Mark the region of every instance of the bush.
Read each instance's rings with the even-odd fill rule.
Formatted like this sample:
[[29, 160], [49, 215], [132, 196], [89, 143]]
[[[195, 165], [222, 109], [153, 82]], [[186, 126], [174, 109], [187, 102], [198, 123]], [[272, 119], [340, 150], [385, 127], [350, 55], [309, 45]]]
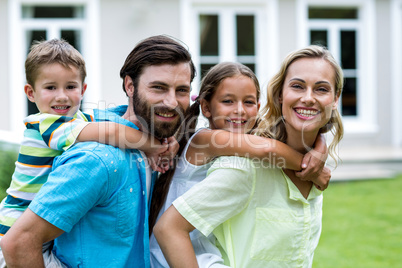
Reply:
[[6, 195], [6, 191], [10, 184], [11, 178], [15, 168], [15, 161], [17, 160], [18, 154], [18, 146], [16, 145], [0, 142], [0, 200], [2, 200]]

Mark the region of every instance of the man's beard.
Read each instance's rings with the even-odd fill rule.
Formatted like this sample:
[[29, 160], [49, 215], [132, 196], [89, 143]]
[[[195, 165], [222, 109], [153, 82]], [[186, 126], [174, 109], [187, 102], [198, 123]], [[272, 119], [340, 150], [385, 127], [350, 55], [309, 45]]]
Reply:
[[[183, 108], [179, 106], [176, 107], [176, 109], [170, 109], [164, 106], [150, 106], [148, 102], [139, 96], [138, 91], [133, 93], [133, 109], [136, 116], [142, 126], [151, 134], [158, 138], [166, 138], [170, 137], [174, 135], [178, 129], [182, 121], [185, 117], [185, 112]], [[155, 113], [161, 114], [166, 113], [173, 113], [177, 118], [172, 122], [164, 122], [155, 120]]]

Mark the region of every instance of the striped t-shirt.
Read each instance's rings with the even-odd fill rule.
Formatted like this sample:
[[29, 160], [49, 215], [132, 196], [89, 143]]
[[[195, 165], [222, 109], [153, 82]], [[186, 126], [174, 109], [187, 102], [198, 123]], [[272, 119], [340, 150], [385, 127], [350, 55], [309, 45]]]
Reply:
[[93, 120], [92, 116], [83, 113], [79, 111], [73, 117], [69, 117], [49, 114], [37, 114], [31, 115], [24, 119], [26, 127], [14, 173], [13, 173], [10, 186], [7, 190], [7, 195], [2, 201], [0, 205], [0, 236], [4, 235], [17, 219], [21, 216], [42, 186], [47, 181], [48, 175], [51, 171], [54, 158], [66, 150], [75, 143], [77, 137], [81, 131], [88, 123]]

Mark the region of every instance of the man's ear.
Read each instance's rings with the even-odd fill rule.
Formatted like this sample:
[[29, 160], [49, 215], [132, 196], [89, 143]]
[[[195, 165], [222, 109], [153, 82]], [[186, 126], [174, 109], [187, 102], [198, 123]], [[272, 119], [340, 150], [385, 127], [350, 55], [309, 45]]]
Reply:
[[206, 118], [210, 118], [211, 117], [211, 113], [210, 109], [209, 104], [205, 99], [201, 99], [200, 104], [202, 113]]
[[124, 84], [126, 92], [128, 96], [129, 97], [131, 98], [133, 96], [134, 92], [134, 86], [132, 78], [130, 76], [126, 75], [124, 80]]
[[29, 84], [26, 84], [24, 87], [24, 89], [25, 93], [30, 101], [34, 103], [35, 101], [34, 91], [33, 87]]

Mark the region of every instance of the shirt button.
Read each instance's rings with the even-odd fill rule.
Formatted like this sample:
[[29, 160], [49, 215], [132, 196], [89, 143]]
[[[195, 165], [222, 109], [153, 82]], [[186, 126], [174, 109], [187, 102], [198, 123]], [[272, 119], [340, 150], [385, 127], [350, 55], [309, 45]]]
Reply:
[[111, 165], [112, 164], [115, 162], [111, 161]]
[[145, 191], [143, 191], [143, 195], [145, 195]]
[[138, 161], [141, 162], [142, 162], [143, 159], [142, 158], [138, 158]]
[[130, 188], [130, 193], [134, 192], [133, 191], [133, 188]]
[[108, 155], [109, 154], [105, 154], [106, 158]]

